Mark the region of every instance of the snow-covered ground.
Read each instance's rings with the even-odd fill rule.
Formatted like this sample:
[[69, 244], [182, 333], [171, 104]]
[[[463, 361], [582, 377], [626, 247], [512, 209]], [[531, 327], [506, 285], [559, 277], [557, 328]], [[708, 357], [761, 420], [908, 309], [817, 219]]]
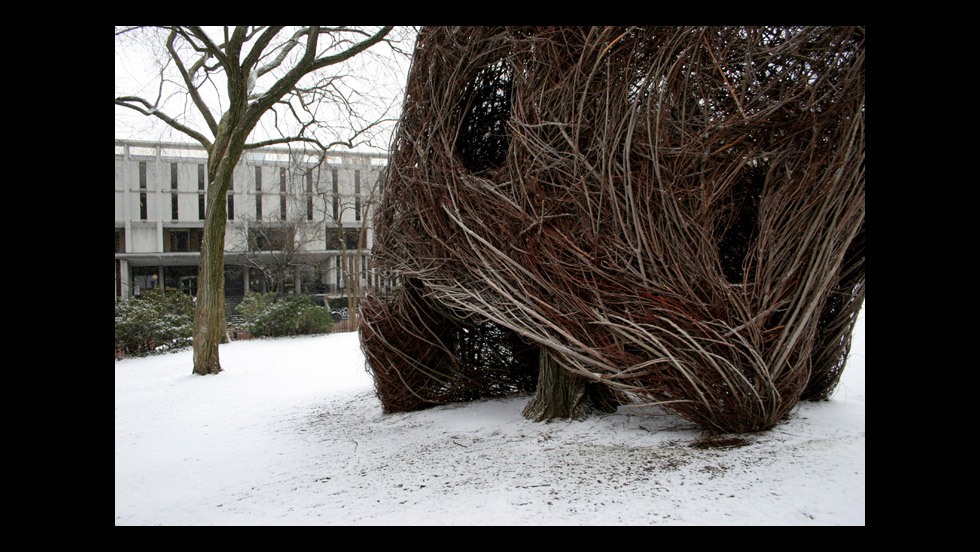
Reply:
[[661, 412], [621, 410], [579, 422], [532, 423], [520, 416], [529, 396], [452, 405], [413, 413], [383, 415], [355, 333], [235, 342], [220, 346], [223, 374], [203, 377], [191, 375], [192, 351], [115, 362], [115, 524], [122, 525], [865, 525], [865, 326], [862, 308], [841, 385], [831, 401], [801, 404], [789, 420], [766, 433], [744, 436], [748, 445], [731, 448], [701, 448], [704, 432], [683, 419]]

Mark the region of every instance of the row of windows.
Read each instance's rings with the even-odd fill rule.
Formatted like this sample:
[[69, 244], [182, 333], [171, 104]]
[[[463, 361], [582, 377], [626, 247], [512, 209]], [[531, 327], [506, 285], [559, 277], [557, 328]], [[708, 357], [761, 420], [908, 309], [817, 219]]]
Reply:
[[[138, 167], [140, 192], [139, 197], [140, 220], [148, 220], [147, 183], [147, 162], [139, 162]], [[178, 163], [170, 163], [171, 213], [171, 218], [176, 221], [179, 217], [178, 180]], [[198, 216], [199, 220], [205, 220], [205, 172], [203, 164], [198, 164]]]
[[[276, 251], [287, 250], [293, 247], [295, 236], [294, 229], [286, 228], [257, 228], [249, 230], [248, 241], [250, 250], [263, 251], [261, 250]], [[191, 228], [193, 229], [169, 229], [164, 233], [163, 252], [167, 253], [180, 252], [200, 252], [203, 238], [203, 229]], [[326, 250], [358, 250], [359, 230], [355, 228], [327, 228], [326, 233]], [[121, 253], [125, 251], [125, 228], [115, 228], [115, 253]]]
[[[256, 220], [262, 220], [263, 216], [263, 200], [262, 195], [256, 195], [255, 202]], [[287, 214], [286, 197], [281, 195], [279, 204], [280, 210], [280, 220], [287, 220]], [[312, 201], [311, 199], [308, 206], [308, 215], [312, 215]], [[313, 220], [312, 216], [308, 216], [308, 220]], [[233, 203], [233, 198], [229, 196], [230, 201]], [[233, 218], [230, 214], [229, 219]]]
[[[140, 213], [140, 220], [148, 220], [147, 193], [141, 192], [139, 197]], [[177, 193], [171, 193], [171, 217], [174, 221], [179, 219], [179, 197]], [[206, 206], [205, 199], [205, 195], [202, 193], [198, 195], [198, 219], [202, 221], [205, 220], [205, 210]]]
[[[142, 191], [139, 198], [140, 204], [140, 220], [148, 220], [148, 194]], [[171, 220], [179, 220], [179, 195], [171, 192]], [[205, 221], [206, 203], [205, 194], [198, 194], [198, 220]], [[255, 200], [255, 218], [261, 221], [264, 217], [263, 208], [263, 197], [260, 193]], [[287, 220], [287, 197], [280, 194], [279, 209], [280, 220]], [[306, 220], [310, 221], [314, 220], [314, 204], [313, 197], [306, 197]], [[235, 216], [234, 199], [233, 193], [228, 193], [227, 220], [234, 220]], [[363, 212], [361, 199], [357, 197], [355, 201], [355, 221], [361, 221]], [[334, 195], [332, 208], [334, 220], [339, 218], [339, 199]]]
[[[148, 184], [148, 165], [146, 161], [138, 161], [139, 171], [139, 186], [141, 190], [147, 190]], [[287, 194], [287, 171], [286, 167], [279, 167], [279, 194]], [[170, 188], [176, 191], [178, 187], [178, 163], [170, 163]], [[262, 167], [255, 166], [255, 192], [263, 192]], [[205, 188], [205, 164], [198, 164], [198, 190], [203, 192]], [[309, 195], [314, 194], [313, 183], [313, 171], [305, 172], [305, 192]], [[331, 168], [331, 177], [332, 191], [334, 195], [338, 194], [339, 177], [337, 168]], [[355, 195], [361, 195], [361, 170], [355, 170]]]
[[[115, 260], [115, 271], [116, 297], [123, 296], [123, 282], [128, 278], [131, 295], [139, 295], [142, 290], [164, 286], [169, 289], [176, 289], [193, 296], [197, 294], [197, 266], [141, 266], [129, 267], [128, 276], [123, 274], [120, 261]], [[287, 269], [286, 290], [296, 289], [294, 282], [300, 282], [299, 291], [305, 294], [333, 292], [343, 290], [345, 279], [355, 272], [355, 256], [349, 256], [345, 267], [342, 257], [337, 256], [317, 266]], [[225, 265], [226, 294], [243, 294], [247, 289], [251, 291], [263, 291], [267, 289], [261, 271], [253, 267], [244, 267], [236, 265]], [[357, 259], [360, 267], [360, 278], [376, 289], [385, 289], [390, 291], [398, 285], [396, 280], [386, 277], [370, 268], [370, 256], [362, 255]], [[243, 278], [247, 274], [248, 278], [247, 288]]]
[[[287, 190], [287, 173], [286, 168], [281, 167], [279, 171], [279, 194], [286, 194]], [[262, 168], [257, 166], [255, 168], [255, 192], [262, 192]], [[308, 187], [308, 193], [312, 193], [312, 173], [307, 173]]]
[[[198, 229], [171, 229], [164, 233], [163, 238], [163, 252], [167, 253], [178, 252], [200, 252], [203, 238], [203, 229]], [[125, 229], [119, 228], [115, 228], [115, 253], [120, 253], [125, 252]]]
[[[147, 162], [141, 161], [139, 165], [140, 208], [140, 220], [148, 220], [147, 195]], [[171, 187], [171, 218], [175, 220], [179, 219], [178, 180], [178, 163], [170, 163]], [[287, 172], [285, 168], [280, 168], [279, 174], [280, 220], [287, 220]], [[198, 164], [198, 220], [205, 220], [205, 173], [203, 164]], [[255, 167], [256, 217], [260, 221], [263, 217], [262, 171], [260, 167]], [[314, 218], [313, 187], [313, 172], [306, 172], [306, 219], [312, 221]], [[333, 200], [332, 205], [332, 215], [335, 220], [339, 220], [340, 212], [338, 171], [335, 167], [331, 172]], [[360, 221], [362, 217], [361, 198], [361, 170], [355, 170], [355, 220]], [[234, 220], [235, 215], [234, 204], [234, 179], [229, 186], [227, 213], [228, 220]]]

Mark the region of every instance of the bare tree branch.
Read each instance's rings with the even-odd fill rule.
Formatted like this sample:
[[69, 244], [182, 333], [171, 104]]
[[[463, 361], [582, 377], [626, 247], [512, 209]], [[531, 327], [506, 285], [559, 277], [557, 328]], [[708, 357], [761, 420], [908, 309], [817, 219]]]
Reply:
[[193, 82], [191, 76], [184, 67], [180, 57], [173, 45], [177, 35], [177, 31], [172, 31], [167, 41], [167, 48], [170, 53], [172, 60], [183, 78], [186, 89], [198, 111], [204, 118], [209, 128], [213, 134], [217, 133], [217, 123]]
[[[308, 33], [308, 30], [304, 28], [295, 32], [291, 38], [278, 48], [279, 53], [273, 61], [255, 70], [257, 76], [262, 76], [281, 65], [281, 64], [292, 49], [300, 43], [300, 38]], [[283, 27], [270, 27], [263, 35], [263, 39], [266, 39], [261, 49], [255, 46], [243, 65], [250, 70], [260, 61], [261, 56], [265, 54], [264, 49], [274, 37]]]
[[115, 105], [134, 110], [144, 115], [154, 117], [159, 119], [175, 129], [198, 141], [207, 149], [211, 147], [211, 142], [204, 136], [195, 130], [180, 123], [155, 108], [153, 104], [142, 98], [130, 96], [124, 96], [115, 98]]

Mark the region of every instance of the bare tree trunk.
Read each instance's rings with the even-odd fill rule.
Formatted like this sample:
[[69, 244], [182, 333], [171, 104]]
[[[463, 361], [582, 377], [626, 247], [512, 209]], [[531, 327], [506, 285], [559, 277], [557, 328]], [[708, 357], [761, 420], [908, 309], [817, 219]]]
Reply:
[[204, 375], [217, 374], [222, 371], [219, 358], [219, 345], [227, 340], [224, 287], [224, 248], [227, 213], [227, 191], [234, 168], [241, 156], [244, 141], [219, 134], [214, 146], [210, 152], [208, 165], [209, 179], [207, 199], [207, 211], [198, 274], [198, 294], [194, 321], [193, 344], [193, 374]]
[[579, 377], [569, 374], [556, 363], [547, 349], [541, 348], [539, 355], [539, 375], [535, 394], [526, 406], [522, 413], [524, 417], [536, 422], [549, 421], [556, 419], [584, 420], [596, 409], [606, 411], [615, 410], [615, 406], [610, 405], [606, 400], [600, 399], [601, 394], [589, 389], [594, 385]]
[[[360, 289], [360, 251], [352, 257], [353, 268], [351, 276], [353, 277], [348, 279], [347, 293], [348, 297], [348, 315], [350, 327], [357, 328], [357, 312]], [[359, 247], [363, 248], [363, 244]]]
[[[199, 285], [194, 323], [193, 344], [193, 373], [201, 375], [216, 374], [222, 371], [219, 360], [218, 347], [226, 338], [224, 283], [224, 248], [225, 220], [210, 216], [206, 222], [198, 276]], [[225, 198], [223, 193], [218, 201], [223, 202]]]
[[585, 380], [566, 373], [552, 358], [549, 352], [541, 347], [539, 355], [539, 375], [535, 394], [526, 406], [522, 413], [525, 418], [538, 422], [559, 419], [581, 420], [587, 418], [591, 412], [585, 388]]

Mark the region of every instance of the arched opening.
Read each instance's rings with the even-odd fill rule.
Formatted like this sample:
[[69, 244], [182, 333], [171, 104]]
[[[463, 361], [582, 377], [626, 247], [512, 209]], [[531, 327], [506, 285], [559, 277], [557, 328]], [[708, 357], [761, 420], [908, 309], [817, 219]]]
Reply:
[[463, 114], [455, 144], [455, 148], [464, 166], [474, 174], [498, 168], [505, 163], [510, 141], [509, 131], [507, 124], [511, 110], [512, 70], [509, 64], [502, 60], [482, 69], [465, 87], [460, 103], [460, 109]]
[[759, 208], [769, 163], [761, 161], [747, 167], [740, 181], [734, 184], [732, 191], [732, 214], [731, 223], [724, 230], [719, 246], [719, 254], [725, 276], [729, 283], [742, 284], [745, 278], [745, 260], [750, 246], [756, 238], [758, 231]]

